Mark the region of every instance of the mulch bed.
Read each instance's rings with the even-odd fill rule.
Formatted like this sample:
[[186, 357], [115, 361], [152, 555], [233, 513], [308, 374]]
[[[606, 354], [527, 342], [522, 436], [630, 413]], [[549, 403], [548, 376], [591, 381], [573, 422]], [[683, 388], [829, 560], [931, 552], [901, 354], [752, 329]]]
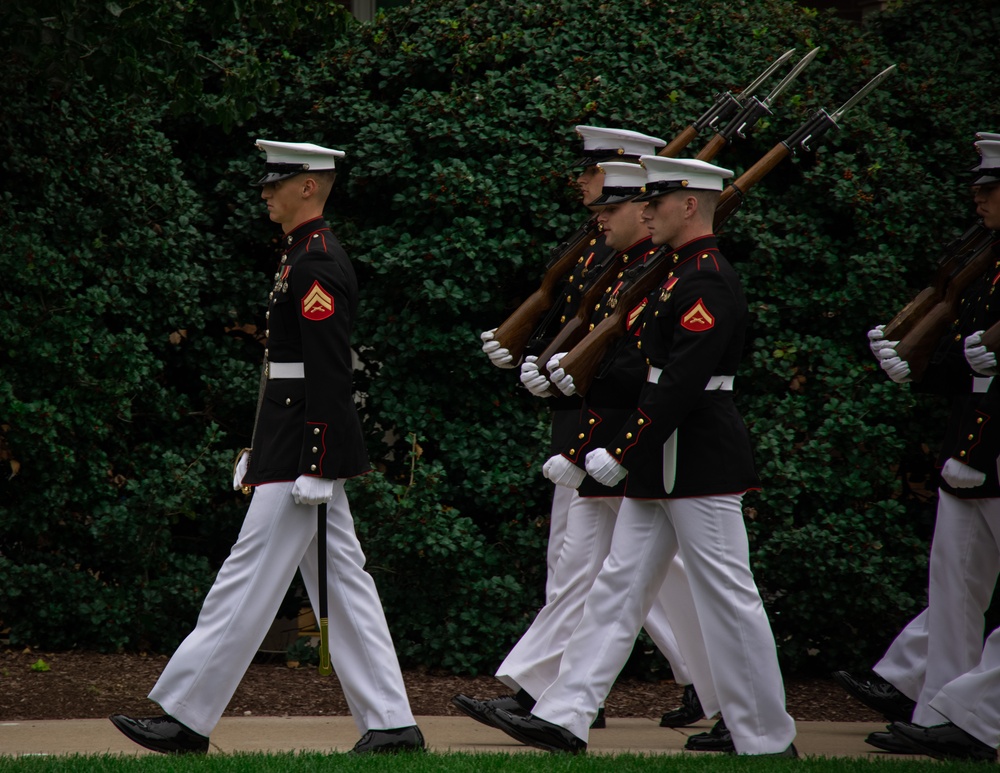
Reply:
[[[142, 716], [160, 714], [159, 708], [145, 697], [167, 662], [166, 655], [106, 654], [74, 651], [53, 653], [0, 648], [0, 721], [47, 719], [100, 718], [116, 712]], [[336, 676], [321, 677], [313, 667], [290, 668], [284, 663], [263, 658], [252, 664], [227, 709], [226, 716], [304, 716], [345, 715], [349, 713]], [[414, 715], [461, 715], [448, 701], [459, 692], [481, 697], [492, 697], [508, 691], [491, 676], [468, 677], [419, 669], [403, 672]], [[829, 679], [789, 679], [785, 682], [788, 710], [797, 720], [880, 722], [881, 716], [861, 705]], [[606, 702], [607, 716], [655, 718], [680, 704], [681, 688], [671, 681], [653, 682], [620, 679]], [[40, 660], [49, 668], [45, 671], [31, 668]]]

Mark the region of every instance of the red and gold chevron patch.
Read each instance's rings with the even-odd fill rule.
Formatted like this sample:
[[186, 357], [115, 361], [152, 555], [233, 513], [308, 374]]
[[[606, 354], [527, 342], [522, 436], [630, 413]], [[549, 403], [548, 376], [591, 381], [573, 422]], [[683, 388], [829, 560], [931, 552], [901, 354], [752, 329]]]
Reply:
[[714, 327], [715, 319], [704, 304], [703, 299], [699, 298], [699, 300], [686, 312], [681, 316], [681, 326], [686, 329], [693, 332], [702, 332], [710, 329]]
[[322, 287], [317, 280], [313, 284], [301, 301], [302, 316], [309, 320], [316, 321], [324, 320], [334, 314], [334, 297]]

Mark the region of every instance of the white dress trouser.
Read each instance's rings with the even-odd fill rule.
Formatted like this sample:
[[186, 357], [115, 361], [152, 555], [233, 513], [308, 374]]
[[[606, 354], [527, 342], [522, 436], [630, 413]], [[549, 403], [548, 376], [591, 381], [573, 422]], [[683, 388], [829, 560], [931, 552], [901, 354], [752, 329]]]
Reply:
[[926, 675], [913, 716], [913, 723], [927, 726], [940, 723], [940, 716], [929, 703], [947, 683], [976, 667], [982, 657], [985, 613], [989, 606], [1000, 569], [1000, 499], [960, 499], [940, 490], [936, 521], [930, 556], [930, 576], [928, 594], [928, 634]]
[[991, 633], [987, 640], [979, 663], [970, 671], [947, 683], [930, 702], [930, 707], [944, 717], [938, 721], [950, 721], [988, 745], [1000, 748], [1000, 628]]
[[681, 548], [716, 690], [737, 751], [752, 754], [782, 752], [796, 736], [794, 722], [785, 709], [784, 691], [772, 633], [749, 566], [749, 551], [739, 495], [673, 500], [623, 500], [609, 554], [587, 599], [582, 619], [567, 645], [556, 681], [541, 695], [532, 713], [563, 727], [586, 742], [590, 724], [628, 658], [638, 632], [666, 576], [672, 558]]
[[572, 502], [579, 497], [576, 490], [565, 486], [555, 485], [550, 514], [550, 520], [546, 558], [546, 574], [545, 597], [547, 603], [553, 600], [562, 590], [556, 579], [556, 568], [562, 548], [567, 526], [569, 509]]
[[[315, 611], [317, 607], [317, 507], [294, 504], [291, 494], [292, 482], [258, 485], [237, 540], [210, 589], [193, 630], [174, 653], [149, 695], [165, 712], [201, 735], [209, 736], [232, 697], [276, 615], [288, 587], [298, 566]], [[364, 570], [365, 558], [354, 531], [354, 524], [342, 481], [336, 481], [327, 520], [329, 631], [331, 660], [359, 731], [404, 727], [415, 724], [381, 603], [372, 577]]]
[[[684, 563], [678, 553], [670, 563], [667, 575], [642, 625], [649, 637], [670, 664], [670, 670], [677, 684], [690, 684], [696, 681], [694, 674], [702, 666], [700, 685], [705, 692], [705, 701], [701, 705], [707, 716], [713, 716], [708, 707], [715, 706], [715, 689], [711, 683], [711, 673], [708, 669], [708, 657], [705, 653], [705, 643], [702, 638]], [[699, 702], [702, 692], [697, 688]]]
[[556, 677], [565, 645], [579, 621], [587, 595], [609, 549], [621, 498], [586, 498], [578, 496], [574, 490], [567, 489], [574, 492], [569, 507], [561, 551], [556, 565], [554, 586], [559, 590], [538, 613], [527, 630], [507, 655], [495, 676], [512, 690], [524, 689], [536, 699]]
[[927, 624], [928, 612], [925, 608], [899, 633], [881, 659], [872, 669], [879, 675], [912, 700], [916, 701], [923, 686], [926, 674], [928, 633]]
[[[513, 690], [523, 689], [534, 697], [540, 695], [556, 678], [565, 645], [579, 622], [587, 596], [610, 549], [620, 498], [586, 498], [578, 496], [574, 490], [556, 486], [571, 492], [562, 544], [551, 586], [556, 590], [536, 616], [529, 628], [508, 654], [496, 673], [497, 678]], [[693, 660], [704, 679], [708, 674], [707, 660], [694, 617], [689, 615], [694, 611], [683, 565], [678, 557], [645, 623], [653, 641], [667, 659], [676, 678], [686, 684], [691, 682], [688, 660]], [[706, 698], [710, 711], [714, 703], [714, 689], [706, 681]], [[672, 626], [685, 629], [684, 635], [675, 635]], [[693, 652], [681, 654], [686, 646]]]
[[711, 672], [707, 651], [691, 589], [688, 572], [679, 552], [670, 563], [666, 577], [643, 624], [644, 629], [669, 662], [676, 683], [685, 685], [693, 683], [705, 717], [711, 717], [721, 711]]

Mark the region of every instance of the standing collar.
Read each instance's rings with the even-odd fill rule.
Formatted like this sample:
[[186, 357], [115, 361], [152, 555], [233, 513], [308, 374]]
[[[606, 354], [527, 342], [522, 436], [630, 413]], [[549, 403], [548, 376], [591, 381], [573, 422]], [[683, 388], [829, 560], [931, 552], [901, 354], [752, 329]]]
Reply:
[[639, 240], [617, 254], [620, 256], [628, 256], [630, 264], [633, 260], [644, 256], [654, 249], [651, 238], [652, 237], [648, 236]]
[[717, 237], [713, 234], [708, 234], [696, 238], [674, 249], [671, 253], [675, 266], [685, 262], [695, 255], [701, 253], [708, 251], [718, 251]]
[[282, 245], [286, 250], [298, 242], [316, 232], [322, 230], [328, 230], [328, 227], [323, 217], [320, 216], [306, 221], [298, 225], [282, 237]]
[[653, 248], [651, 236], [647, 236], [638, 240], [620, 252], [638, 254], [641, 252], [647, 251]]

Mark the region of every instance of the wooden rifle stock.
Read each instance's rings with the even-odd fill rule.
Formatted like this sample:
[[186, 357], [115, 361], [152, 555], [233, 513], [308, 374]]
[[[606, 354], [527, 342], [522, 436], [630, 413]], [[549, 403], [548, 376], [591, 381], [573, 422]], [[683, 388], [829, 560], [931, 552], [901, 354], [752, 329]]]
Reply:
[[[650, 293], [658, 286], [671, 266], [666, 259], [667, 249], [661, 248], [648, 258], [645, 264], [626, 271], [622, 286], [609, 299], [608, 304], [614, 307], [612, 312], [605, 318], [562, 358], [559, 367], [572, 376], [577, 394], [585, 394], [594, 380], [601, 364], [613, 344], [627, 333], [628, 314]], [[631, 271], [632, 277], [627, 276]]]
[[883, 328], [883, 339], [897, 341], [908, 335], [917, 323], [928, 314], [933, 307], [943, 300], [946, 279], [940, 282], [936, 281], [921, 291]]
[[784, 143], [778, 143], [765, 155], [724, 190], [721, 195], [715, 211], [714, 222], [714, 227], [717, 231], [740, 207], [746, 194], [767, 175], [770, 171], [791, 154], [791, 149]]
[[[579, 343], [590, 336], [592, 329], [588, 322], [599, 300], [612, 289], [611, 285], [620, 277], [626, 268], [620, 256], [616, 255], [613, 259], [583, 293], [575, 315], [567, 321], [538, 358], [539, 368], [544, 371], [544, 365], [557, 353], [569, 351]], [[555, 397], [562, 394], [553, 386], [550, 391]]]
[[[589, 333], [584, 316], [578, 313], [564, 323], [556, 335], [542, 353], [538, 357], [537, 363], [540, 371], [544, 373], [544, 367], [551, 357], [560, 352], [567, 352]], [[581, 301], [581, 308], [588, 308], [593, 305], [585, 306]], [[554, 390], [553, 395], [559, 396]]]
[[624, 335], [624, 323], [622, 315], [617, 310], [608, 317], [602, 320], [585, 338], [586, 346], [577, 346], [565, 355], [560, 363], [565, 372], [574, 374], [574, 386], [578, 394], [586, 394], [596, 375], [604, 358], [614, 343]]
[[696, 138], [698, 131], [693, 125], [689, 125], [659, 152], [658, 155], [662, 155], [668, 157], [675, 157], [691, 143]]
[[969, 258], [985, 244], [992, 242], [992, 233], [978, 221], [959, 237], [947, 245], [945, 255], [939, 260], [937, 269], [930, 285], [922, 290], [886, 325], [883, 334], [885, 340], [900, 341], [910, 333], [916, 324], [944, 299], [947, 286], [951, 278]]
[[943, 297], [926, 312], [899, 341], [896, 351], [900, 358], [909, 364], [912, 379], [918, 382], [924, 374], [934, 352], [958, 313], [962, 293], [971, 283], [982, 275], [993, 262], [992, 235], [976, 250], [966, 254], [966, 258], [949, 277]]
[[557, 253], [547, 269], [539, 288], [530, 295], [494, 332], [494, 339], [503, 347], [509, 350], [516, 364], [521, 359], [528, 341], [539, 320], [553, 306], [556, 291], [566, 275], [579, 260], [585, 248], [598, 234], [596, 219], [592, 218], [558, 249]]
[[712, 138], [695, 157], [695, 159], [710, 162], [728, 143], [728, 139], [720, 133], [716, 133]]

